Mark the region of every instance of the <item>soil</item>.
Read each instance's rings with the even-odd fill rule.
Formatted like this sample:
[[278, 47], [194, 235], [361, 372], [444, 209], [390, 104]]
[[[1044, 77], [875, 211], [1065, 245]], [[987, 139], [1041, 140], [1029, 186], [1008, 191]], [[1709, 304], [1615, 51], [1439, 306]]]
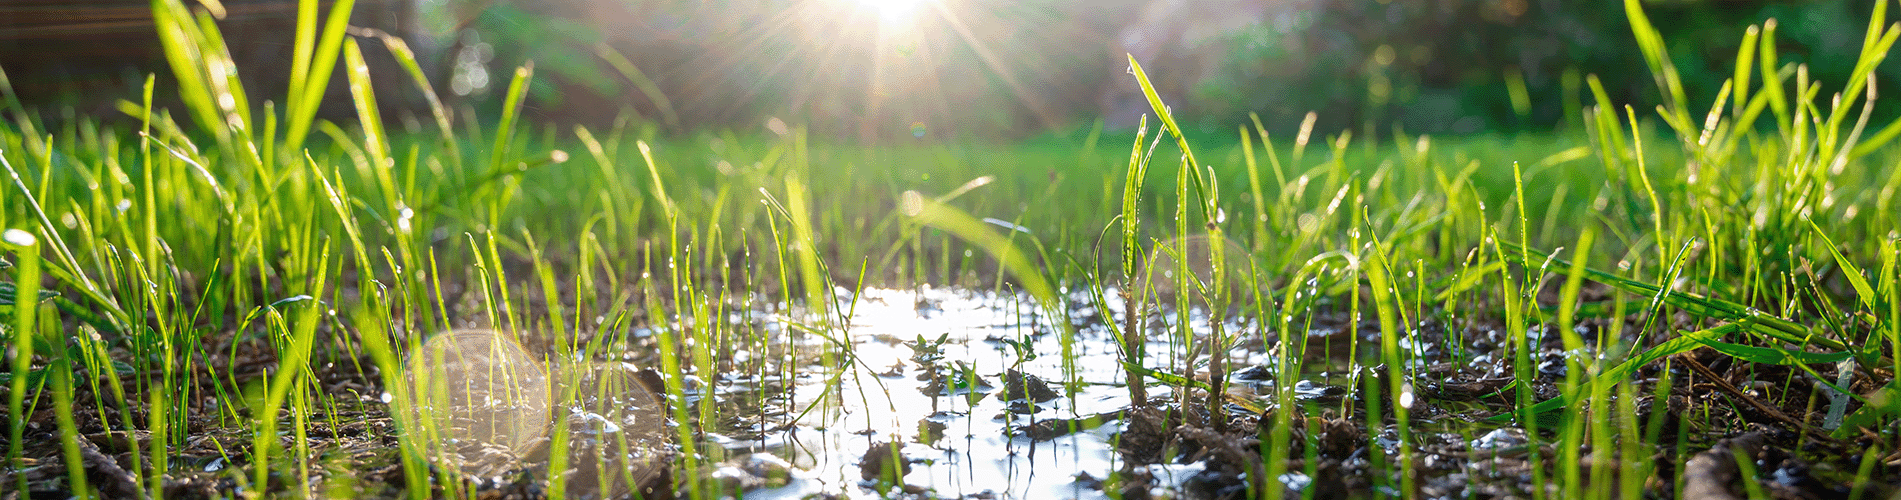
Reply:
[[[631, 355], [547, 370], [556, 381], [572, 380], [580, 396], [544, 412], [566, 431], [566, 498], [663, 498], [742, 493], [765, 498], [831, 498], [875, 493], [911, 498], [1255, 498], [1267, 479], [1280, 483], [1289, 498], [1530, 498], [1535, 484], [1553, 481], [1555, 422], [1538, 422], [1537, 430], [1492, 418], [1509, 412], [1517, 395], [1502, 326], [1483, 322], [1423, 322], [1402, 343], [1415, 373], [1407, 414], [1410, 445], [1402, 448], [1393, 400], [1382, 400], [1369, 418], [1368, 388], [1390, 391], [1387, 367], [1377, 364], [1377, 323], [1351, 324], [1340, 311], [1316, 311], [1293, 406], [1275, 409], [1273, 355], [1282, 335], [1243, 339], [1228, 358], [1229, 403], [1209, 413], [1205, 391], [1153, 384], [1141, 405], [1129, 400], [1116, 343], [1101, 320], [1122, 317], [1075, 296], [1072, 346], [1021, 297], [958, 290], [863, 290], [852, 323], [840, 329], [855, 345], [826, 364], [820, 353], [836, 345], [810, 335], [732, 346], [718, 371], [669, 380], [658, 371], [652, 332], [600, 332], [628, 337]], [[1581, 449], [1583, 478], [1607, 478], [1615, 489], [1632, 461], [1658, 464], [1655, 475], [1633, 482], [1645, 497], [1706, 500], [1750, 497], [1752, 489], [1777, 499], [1888, 498], [1901, 489], [1901, 458], [1863, 453], [1894, 441], [1890, 430], [1823, 431], [1832, 392], [1814, 378], [1836, 381], [1835, 364], [1797, 368], [1749, 363], [1702, 348], [1646, 367], [1636, 373], [1634, 419], [1661, 442], [1613, 450]], [[415, 425], [398, 422], [373, 364], [333, 348], [315, 377], [324, 410], [303, 423], [288, 418], [264, 484], [253, 484], [251, 406], [238, 396], [187, 403], [160, 487], [167, 499], [227, 498], [260, 493], [271, 497], [403, 498], [419, 487], [432, 497], [547, 498], [558, 447], [551, 435], [491, 437], [450, 450], [456, 460], [427, 459], [423, 477], [406, 476], [398, 436]], [[75, 394], [80, 460], [87, 482], [107, 498], [143, 498], [155, 482], [134, 475], [151, 457], [146, 408], [100, 408], [91, 401], [112, 399], [82, 371]], [[50, 400], [43, 395], [25, 421], [24, 459], [0, 480], [0, 499], [62, 499], [72, 496]], [[205, 356], [217, 373], [233, 372], [238, 387], [257, 386], [275, 362], [262, 343], [230, 335]], [[1558, 336], [1532, 332], [1540, 366], [1530, 398], [1556, 397], [1566, 369]], [[1283, 410], [1291, 436], [1281, 474], [1270, 479], [1264, 456]], [[1150, 339], [1151, 367], [1166, 373], [1184, 373], [1168, 339]], [[1850, 390], [1872, 393], [1892, 373], [1862, 370], [1848, 376]], [[776, 314], [761, 312], [735, 325], [769, 330]], [[153, 380], [129, 379], [128, 400], [150, 401], [138, 388]], [[1611, 320], [1598, 318], [1581, 325], [1590, 339]], [[545, 339], [522, 338], [529, 351], [552, 344]], [[1166, 315], [1156, 315], [1149, 331], [1166, 331]], [[195, 382], [208, 393], [214, 382], [202, 373]], [[847, 356], [859, 362], [842, 372], [834, 367]], [[295, 432], [306, 436], [309, 450], [296, 449]], [[1666, 398], [1655, 398], [1664, 380], [1671, 384]], [[1862, 469], [1875, 481], [1853, 483]]]

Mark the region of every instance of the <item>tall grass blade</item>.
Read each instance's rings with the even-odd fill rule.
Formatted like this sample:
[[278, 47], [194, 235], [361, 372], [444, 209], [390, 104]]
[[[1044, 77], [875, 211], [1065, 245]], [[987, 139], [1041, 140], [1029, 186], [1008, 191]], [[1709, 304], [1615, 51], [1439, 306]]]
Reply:
[[320, 28], [317, 22], [319, 0], [298, 0], [298, 13], [286, 106], [286, 133], [282, 150], [293, 155], [300, 155], [331, 79], [331, 75], [338, 61], [351, 16], [354, 10], [355, 0], [336, 0], [330, 4], [329, 16]]

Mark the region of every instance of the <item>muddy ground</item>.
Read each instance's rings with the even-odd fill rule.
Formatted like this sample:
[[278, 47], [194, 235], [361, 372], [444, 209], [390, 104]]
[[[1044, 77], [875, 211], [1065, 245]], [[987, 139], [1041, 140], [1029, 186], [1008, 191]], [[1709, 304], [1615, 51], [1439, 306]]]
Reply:
[[[1150, 380], [1144, 404], [1131, 401], [1116, 342], [1105, 322], [1120, 317], [1119, 306], [1072, 296], [1069, 314], [1075, 336], [1065, 350], [1059, 330], [1018, 295], [922, 288], [860, 291], [849, 324], [833, 326], [853, 347], [792, 329], [768, 306], [732, 320], [737, 335], [718, 346], [715, 369], [668, 381], [657, 353], [661, 335], [646, 326], [594, 332], [626, 341], [613, 355], [586, 360], [573, 378], [556, 376], [573, 367], [543, 367], [556, 384], [580, 384], [582, 396], [533, 408], [545, 429], [566, 429], [566, 445], [548, 433], [458, 441], [455, 446], [409, 454], [426, 464], [426, 477], [405, 475], [398, 436], [407, 431], [374, 364], [340, 347], [351, 332], [328, 330], [314, 372], [322, 410], [305, 422], [282, 413], [283, 430], [265, 484], [255, 484], [248, 396], [215, 397], [216, 391], [254, 388], [275, 363], [265, 343], [230, 334], [206, 345], [183, 437], [166, 452], [165, 498], [243, 497], [403, 498], [422, 488], [432, 497], [545, 498], [552, 464], [565, 461], [568, 498], [665, 498], [736, 494], [760, 498], [858, 498], [881, 495], [914, 498], [1252, 498], [1268, 478], [1263, 457], [1278, 411], [1294, 424], [1280, 482], [1289, 498], [1531, 498], [1533, 485], [1557, 476], [1554, 422], [1542, 422], [1534, 437], [1522, 425], [1492, 420], [1513, 408], [1512, 368], [1502, 327], [1489, 321], [1424, 322], [1402, 344], [1414, 372], [1409, 413], [1410, 445], [1402, 448], [1392, 400], [1369, 405], [1366, 387], [1387, 383], [1375, 323], [1347, 324], [1345, 311], [1317, 310], [1302, 333], [1308, 343], [1293, 408], [1275, 408], [1275, 358], [1283, 333], [1241, 337], [1228, 359], [1229, 403], [1210, 414], [1203, 391]], [[1793, 367], [1748, 363], [1703, 349], [1650, 364], [1637, 373], [1631, 417], [1659, 440], [1621, 449], [1581, 449], [1583, 478], [1610, 478], [1587, 489], [1618, 488], [1635, 464], [1656, 464], [1656, 474], [1628, 481], [1643, 498], [1743, 499], [1753, 491], [1778, 499], [1890, 498], [1901, 483], [1901, 454], [1863, 451], [1894, 439], [1889, 430], [1823, 430], [1833, 393], [1813, 377], [1838, 378], [1834, 364]], [[141, 498], [153, 483], [130, 472], [150, 468], [150, 433], [124, 429], [123, 422], [150, 422], [146, 408], [94, 404], [114, 399], [96, 374], [80, 373], [75, 396], [80, 458], [88, 483], [106, 498]], [[64, 499], [72, 496], [50, 397], [40, 394], [26, 420], [25, 460], [0, 483], [3, 498]], [[1557, 335], [1532, 335], [1539, 352], [1534, 398], [1557, 397], [1566, 369]], [[1146, 343], [1150, 368], [1208, 379], [1205, 369], [1183, 370], [1180, 346], [1158, 337]], [[1864, 370], [1849, 377], [1851, 391], [1872, 393], [1891, 373]], [[537, 359], [549, 359], [549, 338], [503, 333]], [[1580, 326], [1588, 339], [1617, 319], [1597, 318]], [[1167, 315], [1155, 314], [1148, 330], [1167, 331]], [[132, 381], [129, 401], [150, 401]], [[1236, 318], [1232, 331], [1262, 330]], [[1863, 469], [1875, 480], [1857, 485], [1852, 479]], [[1382, 409], [1369, 426], [1368, 406]], [[1754, 459], [1739, 470], [1737, 456]]]

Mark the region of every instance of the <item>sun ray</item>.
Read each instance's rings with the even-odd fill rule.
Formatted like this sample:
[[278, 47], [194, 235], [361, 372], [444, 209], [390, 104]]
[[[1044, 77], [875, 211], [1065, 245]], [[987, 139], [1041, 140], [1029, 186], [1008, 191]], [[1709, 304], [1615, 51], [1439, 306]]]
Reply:
[[858, 3], [866, 7], [876, 10], [882, 22], [888, 25], [904, 24], [914, 18], [924, 3], [930, 0], [857, 0]]
[[955, 12], [949, 9], [939, 8], [939, 12], [947, 23], [977, 56], [1008, 89], [1013, 96], [1022, 104], [1046, 127], [1053, 126], [1057, 121], [1055, 114], [1038, 94], [1033, 92], [1018, 79], [1014, 71], [979, 37], [973, 34], [971, 27], [965, 24]]

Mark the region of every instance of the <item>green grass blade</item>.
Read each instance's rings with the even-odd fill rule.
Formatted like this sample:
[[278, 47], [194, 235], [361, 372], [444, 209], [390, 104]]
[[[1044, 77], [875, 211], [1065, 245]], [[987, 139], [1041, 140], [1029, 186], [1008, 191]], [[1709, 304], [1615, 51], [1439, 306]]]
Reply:
[[1166, 104], [1162, 102], [1153, 85], [1133, 55], [1128, 55], [1130, 71], [1135, 75], [1144, 95], [1162, 122], [1164, 126], [1174, 137], [1186, 160], [1186, 168], [1199, 174], [1199, 169], [1202, 164], [1196, 160], [1193, 152], [1188, 143], [1186, 138]]
[[[1712, 328], [1682, 333], [1676, 338], [1663, 342], [1644, 351], [1638, 355], [1601, 372], [1592, 375], [1587, 387], [1602, 386], [1608, 387], [1625, 380], [1642, 367], [1663, 358], [1687, 352], [1703, 346], [1707, 342], [1739, 332], [1742, 328], [1741, 324], [1732, 323]], [[1517, 413], [1505, 413], [1487, 419], [1494, 422], [1509, 422], [1521, 414], [1540, 414], [1563, 408], [1567, 401], [1574, 400], [1575, 396], [1562, 396], [1543, 401]]]
[[293, 68], [301, 66], [309, 68], [300, 79], [294, 72], [288, 89], [285, 146], [280, 150], [296, 155], [301, 154], [302, 146], [312, 128], [315, 117], [330, 82], [332, 73], [338, 61], [351, 15], [354, 9], [355, 0], [337, 0], [330, 4], [330, 13], [320, 32], [312, 33], [305, 28], [314, 28], [314, 24], [306, 24], [304, 16], [307, 8], [313, 23], [318, 0], [299, 0], [299, 23], [297, 44], [307, 44], [311, 41], [306, 37], [313, 34], [317, 37], [313, 51], [308, 54], [309, 60], [292, 60]]
[[531, 62], [516, 69], [503, 101], [504, 106], [501, 118], [496, 129], [488, 165], [492, 169], [502, 169], [509, 160], [509, 147], [513, 138], [514, 129], [526, 97], [528, 87], [532, 79], [534, 64]]
[[[15, 229], [4, 229], [0, 242], [12, 249], [22, 262], [14, 276], [19, 285], [1, 282], [5, 293], [0, 299], [11, 320], [12, 346], [11, 374], [7, 405], [9, 420], [9, 444], [6, 456], [12, 470], [19, 471], [28, 468], [22, 460], [24, 432], [28, 418], [24, 417], [24, 398], [27, 393], [28, 377], [37, 342], [39, 341], [37, 311], [40, 302], [32, 298], [40, 295], [40, 261], [38, 239], [29, 232]], [[15, 474], [17, 492], [29, 492], [27, 474]]]
[[[1658, 86], [1665, 96], [1667, 112], [1665, 115], [1672, 123], [1687, 124], [1690, 119], [1688, 113], [1688, 102], [1679, 76], [1667, 53], [1663, 37], [1649, 20], [1643, 10], [1641, 0], [1625, 0], [1624, 4], [1626, 15], [1641, 53], [1657, 81]], [[1687, 141], [1693, 138], [1686, 129], [1679, 128], [1680, 137]]]
[[1748, 362], [1775, 365], [1815, 364], [1834, 363], [1850, 358], [1853, 354], [1848, 352], [1824, 353], [1814, 353], [1796, 350], [1748, 346], [1709, 339], [1700, 343], [1726, 355]]
[[1840, 273], [1847, 279], [1857, 293], [1857, 302], [1866, 310], [1875, 311], [1875, 302], [1878, 296], [1859, 267], [1841, 253], [1840, 249], [1814, 221], [1807, 221], [1815, 235], [1820, 238], [1840, 269]]

